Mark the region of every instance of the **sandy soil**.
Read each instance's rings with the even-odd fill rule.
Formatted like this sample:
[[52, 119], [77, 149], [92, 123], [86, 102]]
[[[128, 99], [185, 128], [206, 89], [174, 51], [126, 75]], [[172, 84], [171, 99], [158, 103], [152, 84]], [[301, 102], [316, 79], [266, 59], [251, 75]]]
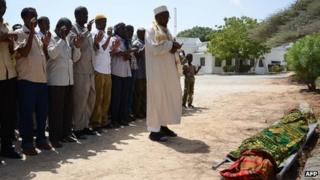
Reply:
[[132, 124], [132, 126], [106, 132], [97, 137], [92, 137], [77, 144], [68, 144], [57, 151], [41, 152], [37, 157], [28, 157], [21, 161], [13, 160], [6, 160], [6, 165], [0, 167], [0, 179], [69, 179], [111, 179], [156, 180], [173, 179], [177, 180], [220, 179], [218, 172], [211, 169], [212, 164], [219, 162], [229, 151], [233, 150], [246, 138], [271, 124], [284, 115], [287, 109], [302, 102], [308, 102], [314, 106], [316, 113], [319, 113], [320, 105], [319, 106], [320, 95], [300, 91], [305, 87], [288, 83], [287, 74], [282, 75], [262, 76], [226, 76], [206, 75], [197, 77], [194, 102], [196, 109], [185, 109], [181, 125], [170, 127], [180, 135], [166, 143], [157, 143], [149, 141], [144, 120], [140, 120]]

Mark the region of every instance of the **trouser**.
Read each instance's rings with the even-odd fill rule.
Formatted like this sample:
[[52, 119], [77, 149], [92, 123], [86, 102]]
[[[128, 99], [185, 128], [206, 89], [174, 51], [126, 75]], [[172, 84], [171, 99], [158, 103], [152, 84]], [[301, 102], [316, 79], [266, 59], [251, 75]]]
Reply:
[[72, 118], [73, 104], [72, 99], [73, 101], [72, 90], [72, 86], [49, 86], [49, 138], [51, 142], [55, 142], [60, 141], [64, 138], [71, 135], [72, 125]]
[[130, 115], [133, 114], [134, 97], [135, 83], [136, 79], [133, 77], [129, 77], [128, 80], [128, 112]]
[[134, 106], [133, 104], [134, 114], [138, 117], [145, 117], [146, 115], [146, 79], [136, 79], [135, 85], [134, 98]]
[[92, 114], [94, 108], [96, 95], [95, 88], [95, 83], [94, 74], [75, 74], [74, 77], [73, 98], [73, 124], [74, 130], [82, 130], [89, 127], [89, 121]]
[[186, 105], [187, 100], [188, 101], [188, 105], [192, 105], [193, 100], [194, 88], [195, 79], [193, 78], [185, 78], [184, 90], [183, 101], [183, 105]]
[[91, 117], [90, 124], [92, 128], [102, 127], [103, 126], [107, 125], [107, 116], [110, 104], [111, 98], [111, 91], [112, 85], [111, 74], [104, 74], [97, 72], [95, 72], [95, 82], [96, 96], [95, 105], [93, 113]]
[[111, 108], [111, 114], [112, 122], [114, 123], [127, 122], [128, 120], [128, 78], [126, 77], [120, 77], [113, 75], [112, 76], [112, 89]]
[[3, 150], [10, 149], [12, 146], [12, 139], [14, 136], [14, 131], [16, 124], [17, 120], [17, 116], [16, 112], [17, 108], [16, 97], [17, 90], [16, 89], [16, 78], [12, 78], [12, 79], [0, 81], [0, 100], [1, 98], [0, 105], [0, 125], [1, 149]]
[[34, 129], [33, 116], [33, 112], [35, 112], [36, 122], [37, 126], [36, 133], [36, 140], [37, 144], [47, 143], [47, 140], [45, 134], [46, 121], [47, 117], [48, 109], [48, 88], [46, 83], [34, 83], [29, 81], [23, 80], [18, 80], [18, 94], [19, 106], [20, 116], [19, 127], [20, 135], [22, 138], [22, 142], [21, 146], [23, 149], [28, 148], [33, 148], [33, 135]]

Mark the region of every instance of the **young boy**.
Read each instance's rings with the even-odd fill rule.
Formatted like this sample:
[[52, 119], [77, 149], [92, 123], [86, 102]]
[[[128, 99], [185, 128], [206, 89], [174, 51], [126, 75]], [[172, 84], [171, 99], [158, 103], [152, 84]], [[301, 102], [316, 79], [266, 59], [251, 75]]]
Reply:
[[183, 98], [183, 102], [182, 106], [185, 108], [187, 108], [186, 104], [188, 100], [188, 107], [193, 108], [195, 107], [192, 105], [194, 90], [195, 76], [199, 71], [201, 68], [201, 66], [199, 66], [197, 70], [194, 65], [192, 65], [193, 58], [192, 54], [187, 54], [186, 58], [188, 62], [188, 65], [184, 65], [183, 69], [183, 73], [185, 77], [184, 93]]

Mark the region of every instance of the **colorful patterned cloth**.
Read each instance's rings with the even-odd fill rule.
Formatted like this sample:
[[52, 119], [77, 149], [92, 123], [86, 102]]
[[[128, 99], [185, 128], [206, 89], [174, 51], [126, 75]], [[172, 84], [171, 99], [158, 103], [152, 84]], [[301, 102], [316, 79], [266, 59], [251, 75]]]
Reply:
[[268, 179], [269, 177], [275, 170], [269, 166], [276, 168], [287, 158], [298, 150], [306, 135], [309, 129], [308, 124], [316, 121], [315, 116], [311, 113], [304, 113], [295, 108], [282, 118], [278, 123], [263, 130], [259, 133], [243, 141], [237, 150], [229, 153], [230, 158], [236, 159], [236, 162], [228, 169], [221, 171], [220, 174], [227, 179]]
[[306, 119], [310, 117], [302, 113], [298, 110], [293, 110], [288, 114], [281, 119], [280, 122], [270, 127], [265, 129], [261, 132], [254, 136], [244, 140], [240, 146], [237, 150], [230, 153], [231, 157], [240, 158], [241, 152], [253, 149], [263, 151], [269, 153], [274, 159], [278, 165], [286, 158], [297, 151], [299, 149], [300, 145], [308, 131], [308, 119]]
[[262, 152], [252, 150], [248, 150], [248, 151], [243, 152], [241, 157], [227, 169], [220, 172], [221, 176], [222, 176], [227, 179], [248, 180], [256, 179], [263, 180], [273, 179], [275, 170], [274, 168], [275, 162], [272, 161], [272, 156], [271, 158], [269, 154]]

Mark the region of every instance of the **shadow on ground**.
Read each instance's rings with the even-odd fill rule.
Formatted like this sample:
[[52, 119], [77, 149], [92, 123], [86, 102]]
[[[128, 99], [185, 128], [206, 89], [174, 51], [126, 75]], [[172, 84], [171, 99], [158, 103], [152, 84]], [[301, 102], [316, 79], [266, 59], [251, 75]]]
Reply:
[[[74, 143], [64, 144], [64, 147], [53, 151], [44, 151], [33, 157], [29, 156], [26, 157], [22, 160], [5, 159], [5, 164], [0, 166], [0, 179], [22, 179], [27, 180], [36, 178], [36, 173], [41, 172], [45, 172], [58, 173], [57, 169], [66, 164], [73, 164], [75, 160], [80, 159], [90, 160], [90, 157], [96, 156], [99, 153], [110, 151], [122, 151], [122, 149], [118, 149], [117, 145], [121, 144], [128, 145], [123, 142], [125, 140], [133, 140], [140, 136], [145, 136], [141, 133], [147, 133], [145, 120], [138, 120], [132, 123], [131, 122], [131, 127], [121, 127], [123, 128], [109, 130], [97, 136], [88, 136], [88, 140], [83, 140], [78, 143]], [[178, 137], [168, 141], [168, 142], [162, 144], [178, 152], [183, 153], [209, 153], [209, 146], [200, 140], [190, 140], [182, 137]], [[187, 115], [191, 115], [195, 113], [198, 113], [207, 108], [198, 108], [187, 110]]]
[[195, 107], [193, 108], [183, 108], [183, 112], [182, 115], [185, 116], [193, 116], [193, 114], [200, 113], [201, 113], [206, 110], [208, 110], [208, 108], [204, 107]]

